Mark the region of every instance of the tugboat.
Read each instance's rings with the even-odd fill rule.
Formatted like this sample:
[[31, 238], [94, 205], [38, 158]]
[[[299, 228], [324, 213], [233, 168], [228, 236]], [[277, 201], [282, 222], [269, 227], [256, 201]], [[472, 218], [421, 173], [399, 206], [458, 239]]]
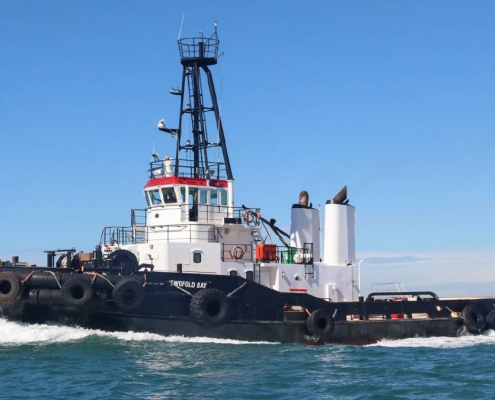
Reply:
[[[144, 187], [146, 208], [131, 210], [130, 226], [103, 228], [100, 242], [92, 252], [78, 252], [74, 249], [47, 250], [47, 267], [31, 266], [18, 260], [0, 262], [0, 311], [6, 319], [40, 323], [50, 321], [104, 330], [141, 331], [170, 335], [196, 336], [237, 340], [316, 344], [333, 343], [368, 344], [385, 338], [398, 339], [419, 336], [455, 336], [467, 331], [473, 333], [495, 328], [495, 298], [441, 299], [431, 291], [378, 291], [362, 296], [359, 264], [356, 260], [354, 232], [355, 208], [349, 203], [346, 186], [326, 203], [324, 209], [324, 241], [320, 241], [320, 210], [312, 207], [307, 191], [301, 191], [298, 201], [291, 206], [291, 224], [289, 234], [277, 227], [275, 220], [264, 218], [259, 207], [234, 206], [234, 180], [212, 75], [210, 69], [218, 60], [219, 42], [216, 26], [213, 35], [179, 39], [178, 43], [182, 70], [182, 85], [170, 91], [181, 100], [178, 128], [169, 128], [162, 119], [157, 128], [172, 137], [176, 144], [174, 155], [162, 158], [154, 152], [149, 168], [149, 177]], [[267, 243], [263, 238], [262, 229], [273, 231], [281, 243]], [[208, 136], [207, 121], [213, 121], [215, 142]], [[191, 132], [186, 131], [187, 119], [191, 125]]]

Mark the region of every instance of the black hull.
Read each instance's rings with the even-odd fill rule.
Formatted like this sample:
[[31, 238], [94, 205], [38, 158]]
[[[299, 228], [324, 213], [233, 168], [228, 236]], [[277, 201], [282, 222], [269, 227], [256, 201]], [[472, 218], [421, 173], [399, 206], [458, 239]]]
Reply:
[[[49, 321], [61, 322], [65, 324], [108, 331], [127, 331], [156, 333], [166, 336], [202, 337], [260, 342], [299, 343], [310, 344], [320, 342], [319, 338], [313, 336], [308, 332], [305, 321], [249, 321], [228, 322], [219, 327], [211, 328], [201, 327], [190, 319], [166, 317], [152, 317], [132, 314], [96, 312], [85, 313], [69, 312], [64, 309], [53, 308], [45, 309], [42, 314], [33, 315], [34, 310], [25, 310], [21, 313], [5, 313], [8, 319], [34, 323], [41, 323]], [[337, 322], [331, 339], [327, 343], [360, 344], [371, 344], [383, 339], [402, 339], [414, 337], [427, 337], [442, 336], [453, 337], [458, 336], [465, 331], [463, 321], [459, 319], [398, 320]]]
[[[494, 308], [495, 299], [473, 299], [379, 302], [359, 302], [331, 303], [306, 294], [278, 292], [239, 277], [168, 273], [161, 272], [143, 273], [133, 277], [123, 277], [119, 275], [89, 276], [88, 281], [94, 291], [91, 298], [85, 304], [69, 305], [61, 293], [68, 288], [71, 280], [85, 278], [82, 274], [72, 273], [62, 269], [20, 268], [3, 268], [2, 271], [17, 275], [23, 286], [21, 296], [8, 304], [0, 304], [2, 313], [7, 319], [36, 323], [51, 321], [78, 326], [109, 331], [125, 331], [150, 332], [168, 336], [203, 337], [249, 341], [319, 344], [324, 342], [331, 343], [366, 344], [385, 339], [399, 339], [415, 337], [456, 336], [465, 331], [466, 320], [462, 318], [462, 312], [469, 304], [475, 304], [483, 318]], [[191, 303], [208, 289], [228, 305], [226, 314], [204, 322], [191, 307]], [[116, 297], [115, 287], [121, 280], [133, 280], [143, 287], [142, 299], [132, 310], [125, 310]], [[321, 337], [311, 332], [308, 314], [315, 310], [322, 310], [333, 319], [334, 329]], [[481, 329], [467, 328], [474, 333], [492, 327], [484, 323]]]

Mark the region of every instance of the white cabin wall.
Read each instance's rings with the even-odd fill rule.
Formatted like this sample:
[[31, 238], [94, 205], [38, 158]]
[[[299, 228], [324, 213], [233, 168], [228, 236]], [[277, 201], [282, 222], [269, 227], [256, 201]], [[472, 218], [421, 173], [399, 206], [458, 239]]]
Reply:
[[182, 212], [181, 205], [169, 205], [160, 205], [151, 207], [147, 209], [146, 221], [148, 226], [163, 226], [173, 224], [178, 224], [182, 222], [181, 217]]
[[223, 245], [223, 257], [224, 261], [232, 260], [232, 255], [229, 253], [237, 246], [241, 246], [245, 253], [242, 258], [238, 260], [239, 262], [248, 261], [253, 261], [255, 248], [253, 241], [253, 232], [255, 228], [247, 228], [241, 225], [225, 225], [223, 231], [222, 230], [220, 240]]
[[230, 275], [231, 271], [236, 271], [238, 276], [242, 277], [243, 278], [247, 278], [246, 273], [248, 271], [253, 271], [253, 263], [251, 262], [245, 262], [241, 260], [242, 261], [234, 262], [230, 261], [224, 262], [221, 263], [221, 272], [219, 272], [223, 275]]
[[[182, 264], [182, 272], [193, 272], [219, 274], [221, 273], [220, 250], [220, 243], [185, 243], [163, 242], [155, 242], [136, 245], [139, 264], [145, 263], [154, 265], [154, 271], [166, 271], [173, 272], [177, 271], [177, 264]], [[196, 252], [201, 253], [201, 263], [195, 263], [192, 255]]]
[[207, 243], [215, 241], [215, 232], [213, 226], [199, 223], [189, 223], [191, 224], [171, 225], [153, 225], [147, 227], [148, 242], [159, 242], [163, 241], [170, 242], [192, 242]]
[[292, 264], [268, 264], [261, 267], [261, 271], [268, 271], [271, 273], [270, 282], [273, 289], [283, 292], [290, 292], [290, 289], [307, 289], [307, 293], [321, 298], [328, 299], [335, 302], [344, 301], [357, 301], [360, 293], [359, 288], [359, 275], [357, 267], [339, 266], [330, 266], [319, 263], [314, 265], [314, 277], [305, 274], [304, 267], [300, 265]]

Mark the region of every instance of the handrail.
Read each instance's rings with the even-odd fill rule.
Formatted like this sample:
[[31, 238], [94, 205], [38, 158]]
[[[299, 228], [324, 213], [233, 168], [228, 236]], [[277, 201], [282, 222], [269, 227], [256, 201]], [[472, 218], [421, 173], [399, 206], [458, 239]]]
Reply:
[[[197, 169], [192, 160], [179, 158], [178, 160], [172, 158], [171, 171], [175, 171], [175, 164], [178, 163], [178, 167], [181, 172], [179, 176], [184, 177], [196, 178], [198, 177], [212, 179], [227, 179], [225, 163], [218, 161], [210, 161], [207, 166]], [[165, 169], [164, 160], [154, 160], [149, 163], [150, 167], [149, 171], [150, 173], [150, 179], [155, 178], [169, 176]]]
[[374, 296], [386, 296], [391, 297], [393, 296], [402, 297], [405, 295], [417, 296], [424, 295], [428, 295], [432, 297], [437, 300], [439, 300], [439, 299], [438, 295], [433, 292], [429, 291], [406, 291], [402, 292], [373, 292], [368, 295], [366, 299], [366, 301], [373, 301]]

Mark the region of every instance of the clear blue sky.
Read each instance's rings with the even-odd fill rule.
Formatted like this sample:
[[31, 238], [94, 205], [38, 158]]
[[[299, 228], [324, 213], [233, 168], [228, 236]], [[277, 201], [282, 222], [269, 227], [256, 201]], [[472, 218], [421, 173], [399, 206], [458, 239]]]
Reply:
[[259, 207], [286, 228], [290, 222], [290, 208], [301, 190], [307, 190], [314, 205], [323, 204], [347, 184], [351, 203], [357, 207], [357, 251], [363, 262], [364, 293], [374, 281], [403, 281], [408, 288], [428, 287], [449, 294], [495, 294], [495, 191], [492, 177], [495, 170], [495, 81], [492, 76], [495, 69], [495, 2], [410, 1], [301, 2], [291, 1], [132, 1], [90, 1], [0, 1], [0, 183], [0, 258], [7, 259], [15, 253], [28, 261], [44, 262], [43, 250], [71, 246], [90, 252], [98, 242], [102, 226], [129, 225], [131, 209], [145, 206], [141, 190], [146, 180], [149, 157], [154, 143], [161, 155], [172, 154], [172, 141], [155, 129], [158, 119], [177, 120], [178, 99], [168, 94], [169, 87], [180, 84], [181, 70], [176, 42], [183, 13], [185, 17], [182, 36], [211, 33], [216, 19], [224, 58], [214, 70], [236, 185], [236, 203]]

